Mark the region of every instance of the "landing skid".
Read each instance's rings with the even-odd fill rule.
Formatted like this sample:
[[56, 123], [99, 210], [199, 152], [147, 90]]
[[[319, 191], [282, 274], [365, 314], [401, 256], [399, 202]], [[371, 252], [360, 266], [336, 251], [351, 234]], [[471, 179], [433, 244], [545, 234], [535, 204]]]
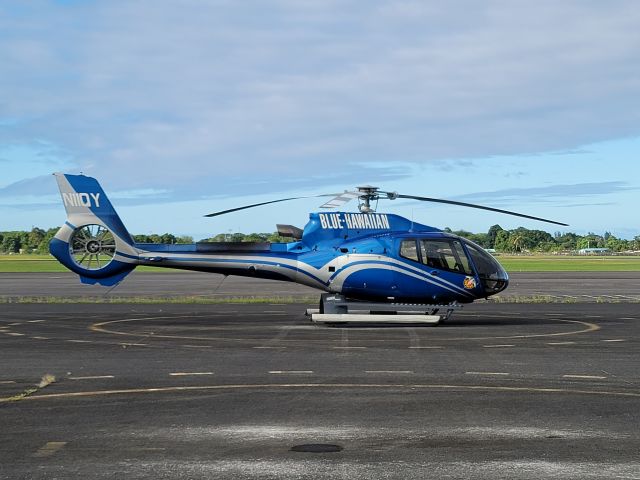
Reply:
[[348, 322], [367, 323], [389, 323], [412, 324], [418, 323], [435, 325], [450, 318], [453, 312], [462, 308], [461, 304], [454, 302], [444, 305], [389, 303], [382, 303], [354, 301], [338, 294], [322, 294], [319, 309], [307, 309], [306, 315], [311, 317], [311, 321], [317, 323], [344, 323]]

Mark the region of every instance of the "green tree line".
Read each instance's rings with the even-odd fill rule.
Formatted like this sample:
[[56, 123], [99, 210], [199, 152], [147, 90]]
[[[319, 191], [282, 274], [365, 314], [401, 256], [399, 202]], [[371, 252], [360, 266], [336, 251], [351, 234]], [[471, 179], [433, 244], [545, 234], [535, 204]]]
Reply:
[[[557, 232], [553, 235], [545, 231], [528, 229], [521, 227], [511, 230], [506, 230], [495, 224], [485, 233], [474, 233], [463, 230], [454, 231], [446, 227], [445, 231], [457, 234], [477, 243], [483, 247], [506, 253], [537, 252], [547, 253], [575, 251], [584, 248], [607, 248], [614, 252], [635, 251], [640, 250], [640, 234], [629, 240], [617, 238], [609, 232], [599, 235], [591, 232], [586, 235]], [[0, 232], [0, 253], [48, 253], [48, 244], [60, 227], [51, 228], [46, 230], [35, 227], [30, 231], [10, 231]], [[287, 242], [291, 239], [281, 237], [276, 233], [221, 233], [202, 241], [225, 242]], [[163, 243], [168, 244], [193, 243], [193, 238], [189, 236], [178, 236], [168, 233], [163, 234], [133, 235], [135, 241], [139, 243]]]
[[485, 233], [472, 233], [464, 230], [456, 231], [446, 228], [445, 231], [451, 232], [473, 241], [486, 248], [506, 253], [537, 252], [543, 253], [570, 252], [586, 248], [607, 248], [614, 252], [635, 251], [640, 250], [640, 235], [635, 236], [632, 240], [620, 239], [608, 232], [603, 235], [592, 233], [581, 235], [569, 232], [565, 233], [557, 232], [553, 235], [545, 231], [528, 229], [521, 227], [511, 230], [505, 230], [499, 225], [494, 225]]
[[[31, 231], [6, 231], [0, 232], [0, 253], [8, 254], [13, 253], [30, 253], [45, 254], [49, 252], [49, 242], [55, 235], [60, 227], [56, 227], [45, 230], [35, 226]], [[176, 236], [166, 232], [165, 234], [133, 235], [135, 241], [139, 243], [166, 243], [170, 244], [183, 243], [193, 243], [193, 238], [189, 236]]]

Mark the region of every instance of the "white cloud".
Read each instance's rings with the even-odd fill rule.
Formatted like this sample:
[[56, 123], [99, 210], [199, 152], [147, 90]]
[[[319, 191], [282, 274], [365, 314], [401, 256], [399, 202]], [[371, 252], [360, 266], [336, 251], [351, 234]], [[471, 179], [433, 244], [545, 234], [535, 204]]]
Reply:
[[418, 2], [367, 2], [281, 1], [267, 5], [259, 2], [186, 2], [112, 1], [63, 5], [43, 1], [30, 7], [0, 7], [0, 61], [3, 65], [0, 90], [11, 93], [2, 100], [3, 117], [28, 119], [0, 130], [0, 143], [44, 139], [65, 149], [84, 172], [98, 175], [121, 189], [174, 189], [193, 196], [224, 192], [240, 178], [253, 183], [266, 180], [274, 191], [313, 176], [316, 185], [326, 179], [350, 181], [358, 175], [379, 178], [385, 171], [367, 164], [415, 162], [556, 150], [640, 133], [640, 61], [640, 10], [635, 2], [449, 2], [445, 4]]

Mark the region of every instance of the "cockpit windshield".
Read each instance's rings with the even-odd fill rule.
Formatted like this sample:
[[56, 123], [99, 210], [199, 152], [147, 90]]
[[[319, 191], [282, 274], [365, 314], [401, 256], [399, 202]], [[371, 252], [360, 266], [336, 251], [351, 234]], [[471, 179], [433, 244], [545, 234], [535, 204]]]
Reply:
[[494, 257], [479, 246], [465, 239], [464, 243], [474, 263], [482, 284], [487, 294], [495, 294], [505, 289], [508, 283], [508, 274]]

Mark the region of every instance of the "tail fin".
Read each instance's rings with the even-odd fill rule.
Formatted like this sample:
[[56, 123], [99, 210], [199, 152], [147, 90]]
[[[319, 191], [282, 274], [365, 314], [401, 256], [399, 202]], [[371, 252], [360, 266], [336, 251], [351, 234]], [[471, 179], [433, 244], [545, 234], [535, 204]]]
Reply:
[[105, 193], [95, 178], [79, 175], [55, 174], [67, 215], [67, 219], [50, 244], [50, 253], [69, 269], [79, 274], [83, 283], [113, 285], [122, 280], [138, 264], [138, 253], [134, 246], [134, 241], [123, 224]]

